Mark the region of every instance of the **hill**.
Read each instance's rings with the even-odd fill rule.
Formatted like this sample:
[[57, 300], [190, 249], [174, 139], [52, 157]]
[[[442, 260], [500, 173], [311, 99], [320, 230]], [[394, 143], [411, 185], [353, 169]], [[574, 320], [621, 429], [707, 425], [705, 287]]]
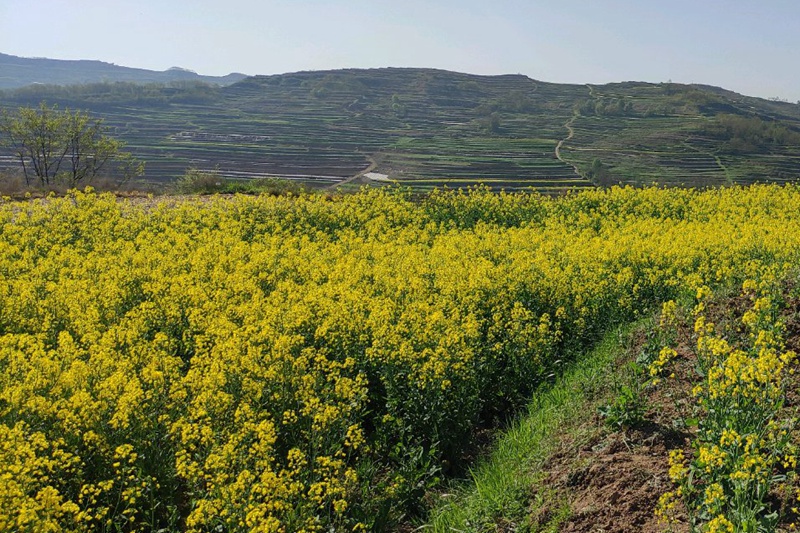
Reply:
[[176, 67], [163, 71], [156, 71], [125, 67], [105, 62], [93, 60], [59, 60], [43, 58], [26, 58], [0, 53], [0, 89], [15, 89], [33, 84], [64, 85], [103, 82], [166, 83], [180, 81], [196, 81], [224, 85], [230, 84], [245, 78], [245, 74], [233, 73], [220, 77], [200, 75], [192, 71]]
[[32, 86], [0, 94], [0, 106], [34, 105], [42, 101], [88, 110], [105, 118], [116, 134], [147, 162], [147, 179], [160, 182], [172, 180], [190, 167], [218, 171], [232, 180], [271, 175], [296, 180], [313, 187], [350, 187], [396, 181], [422, 191], [440, 186], [463, 187], [480, 183], [509, 190], [533, 187], [546, 193], [615, 183], [705, 186], [763, 181], [786, 182], [800, 177], [800, 105], [757, 99], [708, 86], [631, 82], [602, 85], [553, 84], [518, 75], [480, 76], [429, 69], [384, 68], [307, 72], [251, 77], [223, 87], [192, 83], [153, 85], [106, 83], [66, 87]]

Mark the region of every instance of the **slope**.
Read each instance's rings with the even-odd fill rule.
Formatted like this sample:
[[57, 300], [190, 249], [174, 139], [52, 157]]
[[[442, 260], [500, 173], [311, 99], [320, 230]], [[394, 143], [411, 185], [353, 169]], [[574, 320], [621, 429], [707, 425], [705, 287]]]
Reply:
[[384, 68], [309, 72], [252, 77], [223, 88], [189, 83], [168, 86], [107, 83], [67, 87], [33, 86], [0, 94], [0, 107], [36, 105], [41, 101], [86, 109], [105, 118], [117, 136], [147, 162], [147, 180], [165, 183], [192, 167], [215, 171], [233, 180], [273, 176], [299, 181], [311, 187], [356, 187], [366, 184], [380, 186], [393, 181], [422, 191], [441, 186], [462, 187], [483, 184], [497, 190], [535, 189], [549, 193], [614, 183], [704, 186], [762, 181], [790, 181], [800, 176], [800, 106], [746, 97], [714, 87], [630, 82], [597, 86], [544, 83], [521, 75], [480, 76], [429, 69]]

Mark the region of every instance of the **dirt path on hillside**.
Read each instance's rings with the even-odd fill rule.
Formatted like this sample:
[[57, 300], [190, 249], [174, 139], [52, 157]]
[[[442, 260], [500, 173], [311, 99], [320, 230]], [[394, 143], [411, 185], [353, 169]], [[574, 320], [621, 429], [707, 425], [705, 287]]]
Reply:
[[561, 155], [560, 151], [564, 143], [572, 139], [574, 135], [574, 130], [572, 127], [573, 122], [578, 118], [578, 113], [577, 112], [563, 125], [568, 131], [567, 137], [559, 141], [555, 148], [555, 155], [558, 160], [566, 164], [573, 166], [564, 160]]
[[[565, 138], [560, 140], [555, 147], [555, 157], [561, 162], [571, 167], [576, 175], [586, 179], [596, 185], [591, 179], [581, 173], [577, 166], [564, 159], [561, 154], [561, 150], [566, 142], [570, 141], [574, 137], [575, 133], [573, 126], [574, 122], [581, 116], [579, 111], [575, 110], [572, 116], [563, 126], [567, 129], [568, 134]], [[589, 94], [589, 99], [595, 99], [594, 89], [591, 85], [586, 84]], [[579, 148], [572, 148], [575, 150], [582, 150]]]
[[690, 138], [682, 142], [686, 147], [696, 152], [710, 157], [714, 159], [718, 167], [725, 177], [726, 183], [729, 187], [735, 184], [733, 179], [727, 168], [723, 163], [719, 156], [712, 152], [704, 150], [694, 146], [690, 143], [691, 139]]
[[[572, 116], [564, 125], [567, 130], [568, 134], [565, 138], [560, 140], [555, 147], [555, 157], [561, 162], [571, 167], [577, 176], [583, 177], [577, 166], [567, 161], [562, 157], [561, 152], [563, 145], [574, 137], [575, 132], [573, 127], [573, 123], [580, 116], [579, 111], [575, 110]], [[593, 91], [592, 87], [587, 84], [590, 98], [594, 97]]]
[[377, 163], [372, 156], [367, 156], [367, 160], [368, 160], [370, 164], [367, 168], [348, 178], [342, 181], [327, 187], [328, 190], [334, 190], [339, 187], [350, 183], [373, 171], [377, 168]]

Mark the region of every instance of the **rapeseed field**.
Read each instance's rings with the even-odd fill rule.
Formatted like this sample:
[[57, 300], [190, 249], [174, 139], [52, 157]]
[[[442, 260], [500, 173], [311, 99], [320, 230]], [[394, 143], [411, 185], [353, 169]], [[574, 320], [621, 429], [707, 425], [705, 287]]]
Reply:
[[[707, 531], [734, 531], [733, 521], [751, 511], [730, 501], [743, 493], [765, 498], [763, 484], [776, 468], [797, 468], [784, 425], [765, 406], [779, 402], [793, 354], [784, 351], [770, 287], [796, 272], [800, 253], [800, 189], [789, 185], [709, 190], [611, 188], [554, 198], [539, 195], [441, 192], [419, 199], [397, 191], [371, 190], [340, 197], [313, 196], [124, 200], [86, 190], [58, 198], [0, 204], [0, 530], [27, 532], [130, 531], [300, 532], [377, 530], [406, 517], [441, 476], [460, 467], [477, 428], [509, 416], [544, 381], [612, 325], [629, 321], [681, 298], [696, 297], [698, 344], [708, 379], [694, 392], [702, 410], [729, 418], [704, 424], [694, 467], [676, 450], [672, 458], [676, 490], [662, 498], [665, 518], [683, 497], [708, 517]], [[733, 349], [704, 322], [702, 300], [713, 290], [741, 286], [754, 302], [742, 325], [753, 333], [750, 347]], [[650, 372], [660, 378], [673, 352], [667, 346]], [[708, 479], [703, 486], [686, 482], [691, 471]]]

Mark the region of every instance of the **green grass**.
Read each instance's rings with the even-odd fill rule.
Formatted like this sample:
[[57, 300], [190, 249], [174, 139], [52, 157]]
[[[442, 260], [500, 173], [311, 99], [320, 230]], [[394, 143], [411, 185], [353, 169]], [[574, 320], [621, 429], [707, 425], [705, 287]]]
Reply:
[[[573, 363], [554, 384], [542, 388], [531, 401], [526, 414], [496, 441], [490, 456], [476, 466], [469, 481], [453, 487], [451, 491], [440, 495], [439, 504], [432, 512], [430, 522], [421, 529], [440, 533], [506, 531], [556, 532], [559, 524], [569, 518], [569, 505], [562, 495], [540, 485], [544, 476], [543, 468], [549, 456], [565, 442], [579, 442], [595, 427], [589, 423], [597, 408], [614, 394], [614, 387], [628, 371], [620, 363], [629, 351], [628, 342], [634, 330], [648, 327], [652, 321], [648, 319], [614, 329], [606, 335], [589, 354]], [[550, 511], [545, 525], [532, 524], [530, 518], [546, 506]]]
[[218, 194], [263, 194], [274, 195], [299, 194], [303, 192], [308, 192], [303, 182], [274, 178], [246, 179], [247, 180], [227, 178], [214, 172], [207, 172], [194, 169], [190, 169], [176, 182], [173, 188], [175, 192], [182, 194], [197, 194], [201, 195]]

